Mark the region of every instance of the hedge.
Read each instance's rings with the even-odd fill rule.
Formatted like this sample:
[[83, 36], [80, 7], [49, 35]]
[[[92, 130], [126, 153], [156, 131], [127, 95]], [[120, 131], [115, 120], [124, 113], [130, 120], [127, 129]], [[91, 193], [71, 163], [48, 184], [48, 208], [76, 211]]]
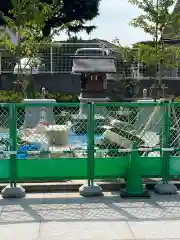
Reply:
[[[19, 93], [12, 91], [0, 91], [0, 103], [15, 103], [22, 102], [24, 98], [23, 93]], [[48, 99], [56, 99], [57, 102], [79, 102], [78, 95], [73, 94], [57, 93], [48, 93], [46, 97]], [[38, 92], [34, 94], [36, 98], [40, 98], [40, 93]]]

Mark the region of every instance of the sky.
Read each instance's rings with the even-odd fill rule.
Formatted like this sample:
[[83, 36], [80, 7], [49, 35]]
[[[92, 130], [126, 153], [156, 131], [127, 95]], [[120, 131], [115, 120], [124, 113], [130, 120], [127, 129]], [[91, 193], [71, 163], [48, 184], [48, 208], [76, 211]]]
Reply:
[[[85, 33], [81, 33], [77, 36], [81, 36], [84, 39], [90, 39], [97, 38], [107, 40], [111, 42], [117, 37], [120, 41], [122, 45], [126, 45], [130, 46], [130, 45], [139, 41], [148, 40], [152, 38], [146, 34], [140, 29], [129, 26], [129, 21], [140, 14], [140, 10], [138, 9], [133, 5], [129, 3], [128, 4], [128, 0], [101, 0], [100, 7], [100, 13], [98, 17], [92, 21], [91, 22], [92, 25], [96, 25], [97, 27], [89, 36]], [[67, 37], [65, 33], [61, 33], [60, 36], [55, 37], [55, 41], [61, 40], [65, 40]]]

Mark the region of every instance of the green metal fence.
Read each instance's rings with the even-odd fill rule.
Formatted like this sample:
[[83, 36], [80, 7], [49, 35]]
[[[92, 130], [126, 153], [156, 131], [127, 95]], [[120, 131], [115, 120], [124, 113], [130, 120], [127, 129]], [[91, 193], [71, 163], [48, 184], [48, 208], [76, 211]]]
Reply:
[[[129, 167], [130, 162], [136, 161], [136, 168], [140, 173], [141, 178], [146, 178], [161, 177], [166, 182], [170, 179], [176, 178], [180, 176], [180, 158], [179, 154], [180, 150], [180, 103], [172, 102], [165, 102], [133, 103], [91, 103], [83, 105], [87, 115], [79, 114], [79, 103], [35, 104], [0, 104], [0, 125], [2, 137], [1, 140], [4, 149], [0, 150], [0, 181], [10, 181], [12, 186], [21, 181], [50, 180], [58, 181], [59, 180], [87, 179], [89, 184], [98, 179], [104, 179], [126, 178], [129, 171], [133, 171]], [[56, 125], [66, 125], [68, 129], [68, 144], [65, 146], [52, 146], [48, 149], [34, 150], [29, 149], [24, 151], [18, 149], [24, 145], [27, 145], [29, 139], [34, 133], [31, 128], [25, 129], [23, 126], [26, 116], [26, 109], [31, 106], [31, 114], [38, 108], [42, 107], [47, 108], [53, 108], [53, 114]], [[26, 158], [21, 158], [19, 154], [26, 154]], [[8, 132], [5, 137], [9, 139], [5, 141], [4, 132]], [[42, 143], [44, 140], [45, 136], [42, 135]], [[30, 131], [30, 135], [26, 134]], [[87, 145], [83, 143], [87, 141]]]

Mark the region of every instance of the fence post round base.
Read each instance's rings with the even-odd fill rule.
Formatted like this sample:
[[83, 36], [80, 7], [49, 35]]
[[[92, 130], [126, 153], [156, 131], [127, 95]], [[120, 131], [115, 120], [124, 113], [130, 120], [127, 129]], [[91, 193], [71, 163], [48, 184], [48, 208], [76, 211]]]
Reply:
[[101, 196], [103, 195], [102, 190], [102, 189], [99, 185], [95, 184], [91, 185], [86, 184], [82, 185], [79, 189], [79, 192], [81, 196], [88, 197]]
[[159, 182], [161, 183], [157, 183], [154, 188], [154, 191], [159, 194], [166, 195], [178, 194], [177, 193], [177, 188], [174, 184], [170, 183], [166, 182], [168, 183]]
[[12, 187], [9, 185], [5, 187], [1, 192], [3, 198], [21, 198], [25, 196], [25, 189], [19, 185], [15, 186], [17, 187]]

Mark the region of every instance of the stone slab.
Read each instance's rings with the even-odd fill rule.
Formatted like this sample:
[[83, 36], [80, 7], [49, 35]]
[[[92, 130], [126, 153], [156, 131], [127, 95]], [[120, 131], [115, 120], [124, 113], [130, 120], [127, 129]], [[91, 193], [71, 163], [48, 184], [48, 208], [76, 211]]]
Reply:
[[22, 223], [20, 224], [14, 224], [0, 225], [0, 229], [1, 239], [4, 240], [10, 240], [14, 239], [23, 240], [38, 240], [39, 233], [39, 229], [40, 223]]
[[159, 239], [160, 240], [171, 239], [176, 240], [180, 239], [180, 223], [179, 219], [178, 221], [174, 220], [176, 221], [157, 221], [133, 222], [129, 222], [129, 225], [136, 240], [137, 239], [146, 239], [155, 240]]
[[43, 223], [41, 227], [41, 232], [39, 240], [50, 240], [48, 239], [59, 240], [61, 239], [66, 240], [85, 240], [83, 239], [90, 240], [100, 239], [107, 240], [113, 239], [124, 240], [129, 240], [134, 239], [132, 233], [131, 233], [127, 223], [125, 222], [119, 222], [117, 221], [113, 222], [109, 222], [99, 221], [101, 222], [93, 221], [89, 221], [91, 222], [83, 221], [85, 222], [79, 221], [81, 222], [61, 222]]
[[13, 240], [15, 235], [18, 240], [57, 240], [61, 239], [66, 240], [89, 240], [100, 239], [111, 240], [131, 239], [164, 240], [171, 239], [176, 240], [180, 240], [180, 194], [167, 196], [157, 195], [152, 192], [151, 199], [129, 199], [124, 200], [119, 197], [119, 192], [106, 192], [103, 197], [87, 198], [80, 197], [78, 193], [59, 193], [27, 194], [27, 197], [23, 199], [0, 199], [1, 207], [0, 224], [1, 240]]

